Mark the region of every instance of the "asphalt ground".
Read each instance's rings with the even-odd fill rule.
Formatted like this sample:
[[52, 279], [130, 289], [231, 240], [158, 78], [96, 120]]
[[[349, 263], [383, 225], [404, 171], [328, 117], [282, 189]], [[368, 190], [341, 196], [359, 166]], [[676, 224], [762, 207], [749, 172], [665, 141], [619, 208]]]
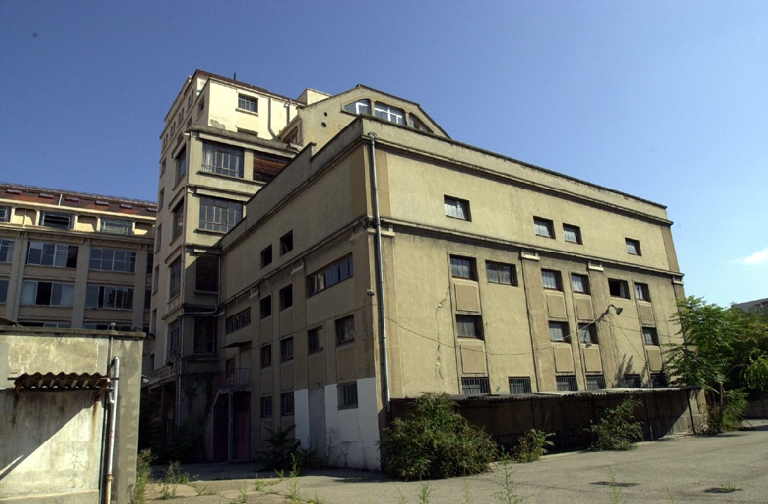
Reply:
[[[198, 464], [181, 467], [195, 479], [190, 485], [150, 485], [146, 495], [152, 500], [161, 500], [164, 487], [166, 495], [186, 504], [227, 504], [233, 502], [262, 503], [306, 502], [330, 504], [473, 503], [511, 502], [546, 503], [768, 503], [768, 420], [750, 421], [751, 429], [712, 437], [694, 436], [670, 436], [654, 442], [639, 442], [637, 449], [626, 452], [573, 452], [548, 455], [533, 463], [498, 465], [491, 472], [468, 477], [420, 482], [404, 482], [390, 479], [379, 473], [345, 469], [315, 470], [296, 478], [256, 475], [254, 464]], [[290, 501], [290, 496], [299, 497], [301, 501]]]

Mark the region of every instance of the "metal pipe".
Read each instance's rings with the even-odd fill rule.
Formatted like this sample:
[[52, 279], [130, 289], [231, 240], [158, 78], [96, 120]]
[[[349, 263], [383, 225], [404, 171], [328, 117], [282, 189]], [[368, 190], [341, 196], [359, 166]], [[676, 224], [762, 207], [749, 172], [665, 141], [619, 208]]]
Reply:
[[106, 479], [104, 499], [105, 504], [110, 504], [111, 500], [111, 490], [113, 479], [113, 462], [115, 435], [116, 416], [117, 412], [120, 361], [119, 357], [114, 357], [112, 363], [112, 377], [110, 378], [111, 388], [108, 399], [110, 405], [108, 431], [108, 440], [106, 460], [107, 464], [106, 473]]
[[376, 246], [376, 267], [379, 323], [381, 338], [383, 375], [382, 378], [382, 389], [386, 412], [390, 413], [390, 394], [388, 386], [389, 377], [386, 338], [386, 323], [383, 260], [381, 223], [378, 192], [376, 158], [376, 150], [375, 146], [376, 134], [370, 132], [371, 142], [372, 185], [374, 196], [373, 206], [374, 212], [374, 224], [376, 232], [376, 238], [375, 242]]

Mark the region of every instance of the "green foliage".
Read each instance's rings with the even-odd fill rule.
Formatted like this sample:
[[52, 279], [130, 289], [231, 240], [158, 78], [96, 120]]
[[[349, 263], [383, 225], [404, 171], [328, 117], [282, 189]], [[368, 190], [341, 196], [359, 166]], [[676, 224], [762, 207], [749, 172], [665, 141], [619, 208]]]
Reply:
[[180, 469], [180, 461], [170, 461], [164, 477], [164, 482], [170, 484], [189, 484], [190, 480], [190, 475], [186, 472], [182, 472]]
[[167, 459], [188, 463], [197, 461], [202, 437], [199, 429], [190, 422], [186, 422], [172, 428], [168, 434], [168, 444], [166, 453]]
[[715, 435], [724, 432], [739, 430], [742, 426], [743, 414], [747, 405], [747, 394], [740, 390], [730, 390], [725, 392], [726, 399], [725, 403], [712, 405], [707, 408], [707, 424], [703, 432], [706, 435]]
[[589, 449], [593, 451], [616, 450], [630, 450], [635, 448], [635, 443], [642, 439], [642, 425], [635, 420], [634, 413], [640, 404], [639, 400], [630, 397], [614, 408], [607, 408], [601, 414], [597, 422], [593, 423], [586, 428], [587, 432], [593, 435], [594, 439]]
[[499, 454], [496, 445], [487, 433], [469, 424], [467, 420], [454, 411], [455, 403], [446, 394], [426, 394], [415, 400], [412, 412], [406, 418], [397, 418], [385, 429], [380, 444], [383, 466], [386, 472], [399, 479], [412, 480], [442, 478], [480, 473], [488, 470], [488, 465]]
[[537, 460], [543, 455], [547, 453], [547, 447], [555, 444], [548, 439], [555, 435], [552, 433], [548, 433], [532, 428], [523, 435], [518, 441], [517, 445], [512, 453], [512, 457], [518, 462], [531, 462]]
[[506, 455], [500, 462], [502, 479], [499, 483], [500, 487], [501, 487], [499, 491], [493, 494], [493, 496], [496, 500], [505, 504], [523, 504], [525, 501], [525, 497], [517, 495], [516, 491], [517, 485], [512, 478], [514, 471], [511, 467], [510, 460]]
[[151, 466], [155, 458], [150, 449], [144, 449], [139, 452], [137, 457], [136, 480], [135, 484], [129, 488], [129, 502], [132, 504], [144, 504], [146, 501], [146, 486], [151, 480]]
[[310, 453], [300, 449], [300, 441], [296, 440], [292, 434], [296, 425], [292, 425], [286, 428], [268, 429], [269, 434], [265, 441], [268, 449], [258, 454], [256, 461], [261, 464], [263, 469], [276, 471], [281, 474], [285, 471], [291, 471], [297, 467], [299, 473], [304, 471], [310, 458]]

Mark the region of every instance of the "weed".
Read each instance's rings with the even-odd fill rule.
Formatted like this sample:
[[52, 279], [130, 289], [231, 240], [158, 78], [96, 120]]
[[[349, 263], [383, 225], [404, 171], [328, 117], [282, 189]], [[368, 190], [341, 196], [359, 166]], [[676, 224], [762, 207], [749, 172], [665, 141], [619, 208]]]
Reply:
[[150, 449], [144, 449], [139, 452], [137, 457], [136, 480], [135, 484], [129, 487], [129, 502], [132, 504], [144, 504], [146, 501], [146, 486], [151, 480], [151, 465], [155, 458]]
[[471, 495], [469, 490], [469, 486], [466, 480], [464, 480], [462, 485], [462, 489], [463, 495], [464, 501], [463, 499], [464, 504], [472, 504], [472, 500]]
[[191, 486], [196, 492], [198, 496], [211, 495], [215, 495], [215, 492], [213, 490], [209, 489], [208, 485], [204, 484], [200, 485], [201, 484], [190, 483], [189, 486]]
[[430, 504], [430, 498], [432, 493], [432, 489], [429, 484], [421, 482], [419, 490], [419, 496], [418, 494], [420, 504]]
[[320, 497], [318, 495], [316, 491], [314, 497], [309, 499], [306, 504], [324, 504], [324, 500]]
[[299, 476], [297, 460], [293, 457], [292, 468], [289, 474], [288, 491], [288, 497], [289, 501], [293, 504], [302, 504], [302, 499], [301, 494], [299, 489], [299, 485], [298, 476]]
[[726, 402], [711, 407], [707, 407], [707, 424], [703, 431], [703, 435], [716, 435], [725, 432], [737, 430], [742, 427], [743, 416], [747, 403], [747, 394], [741, 390], [731, 390], [725, 392]]
[[630, 450], [636, 447], [635, 443], [642, 439], [642, 425], [635, 420], [634, 412], [641, 403], [635, 398], [627, 398], [619, 405], [614, 408], [607, 408], [601, 414], [597, 422], [590, 425], [584, 430], [596, 437], [588, 448], [593, 451], [614, 450]]
[[256, 477], [256, 478], [254, 482], [254, 487], [255, 491], [260, 492], [262, 492], [267, 485], [267, 483], [259, 478], [257, 472]]
[[673, 497], [671, 492], [668, 487], [666, 490], [667, 492], [667, 500], [668, 500], [670, 504], [676, 504], [676, 502]]
[[174, 484], [189, 484], [190, 481], [190, 477], [189, 473], [180, 471], [180, 461], [170, 461], [169, 466], [166, 471], [164, 479], [165, 483]]
[[247, 486], [245, 485], [242, 485], [238, 486], [238, 498], [237, 502], [242, 504], [246, 504], [248, 500], [248, 495]]
[[547, 453], [547, 447], [555, 444], [548, 439], [555, 435], [552, 433], [548, 433], [532, 428], [523, 435], [519, 440], [512, 454], [513, 458], [518, 462], [531, 462], [537, 460], [543, 455]]
[[610, 493], [609, 496], [611, 504], [622, 504], [624, 501], [624, 497], [616, 481], [615, 475], [612, 468], [609, 468]]
[[406, 498], [400, 489], [398, 489], [398, 495], [399, 493], [398, 500], [398, 504], [407, 504], [407, 500]]
[[255, 460], [265, 468], [277, 471], [282, 470], [291, 470], [295, 458], [300, 450], [300, 442], [293, 437], [293, 432], [296, 425], [292, 425], [286, 428], [268, 429], [269, 433], [265, 440], [268, 449], [258, 454]]
[[498, 501], [507, 504], [523, 504], [526, 497], [517, 495], [516, 490], [517, 486], [512, 477], [515, 471], [511, 468], [511, 461], [509, 457], [505, 455], [499, 463], [502, 470], [502, 479], [499, 483], [501, 489], [492, 496]]

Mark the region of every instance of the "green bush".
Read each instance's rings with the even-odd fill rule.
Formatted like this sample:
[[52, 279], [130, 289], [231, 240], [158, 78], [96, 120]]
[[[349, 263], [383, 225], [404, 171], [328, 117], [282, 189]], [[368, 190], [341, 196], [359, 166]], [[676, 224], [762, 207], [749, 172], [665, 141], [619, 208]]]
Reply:
[[635, 443], [643, 438], [642, 424], [635, 420], [634, 413], [641, 403], [636, 398], [627, 398], [619, 405], [614, 408], [608, 408], [603, 411], [598, 420], [587, 427], [586, 431], [593, 435], [594, 439], [589, 449], [593, 451], [616, 450], [630, 450], [635, 448]]
[[555, 435], [552, 433], [547, 433], [533, 428], [528, 431], [519, 439], [517, 444], [512, 453], [512, 456], [515, 461], [525, 463], [537, 460], [543, 455], [547, 453], [547, 446], [553, 446], [554, 443], [548, 439]]
[[292, 434], [296, 425], [292, 425], [286, 428], [268, 429], [269, 434], [265, 441], [268, 449], [258, 454], [256, 460], [261, 466], [261, 470], [273, 470], [278, 472], [293, 471], [299, 474], [303, 473], [311, 462], [313, 452], [306, 450], [302, 450], [300, 441], [296, 440]]
[[155, 458], [150, 449], [143, 449], [138, 454], [137, 458], [136, 479], [135, 484], [129, 487], [129, 502], [132, 504], [144, 504], [146, 501], [146, 486], [151, 480], [151, 466]]
[[415, 400], [412, 412], [404, 418], [397, 418], [385, 429], [380, 444], [384, 470], [393, 477], [405, 480], [415, 480], [453, 477], [480, 473], [488, 470], [488, 464], [497, 458], [498, 450], [495, 443], [487, 433], [469, 424], [467, 420], [454, 411], [456, 404], [446, 394], [426, 394]]
[[714, 435], [726, 432], [740, 429], [742, 426], [743, 414], [747, 405], [747, 393], [741, 390], [731, 390], [725, 392], [726, 401], [722, 404], [718, 404], [707, 408], [707, 424], [703, 432], [706, 435]]

